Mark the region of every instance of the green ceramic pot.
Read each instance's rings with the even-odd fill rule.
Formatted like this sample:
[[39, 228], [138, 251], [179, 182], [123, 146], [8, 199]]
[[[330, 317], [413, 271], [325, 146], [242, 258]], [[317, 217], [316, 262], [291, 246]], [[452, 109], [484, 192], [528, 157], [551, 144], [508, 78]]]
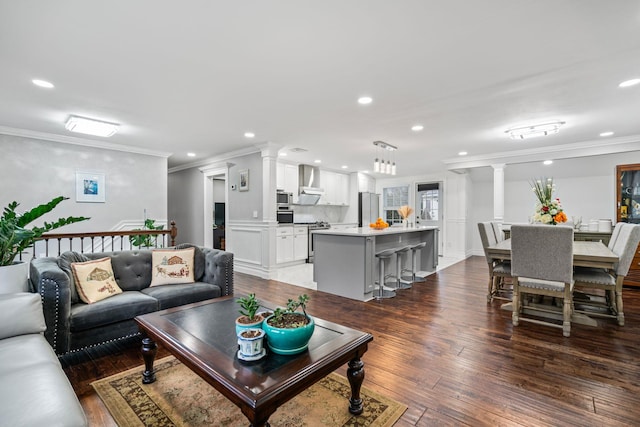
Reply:
[[315, 323], [312, 317], [309, 316], [310, 322], [305, 326], [297, 328], [279, 328], [269, 325], [268, 321], [274, 316], [269, 316], [263, 323], [262, 327], [267, 336], [267, 343], [270, 350], [276, 354], [287, 355], [291, 355], [300, 353], [304, 351], [308, 348], [308, 343], [315, 329]]

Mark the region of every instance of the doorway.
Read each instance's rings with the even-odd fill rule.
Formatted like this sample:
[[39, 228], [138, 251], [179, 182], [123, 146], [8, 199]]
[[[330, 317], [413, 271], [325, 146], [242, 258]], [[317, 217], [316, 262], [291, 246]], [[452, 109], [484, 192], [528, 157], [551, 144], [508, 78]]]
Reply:
[[416, 206], [415, 210], [416, 214], [416, 226], [437, 226], [439, 230], [438, 237], [438, 252], [441, 257], [443, 254], [443, 208], [444, 204], [442, 198], [443, 193], [442, 188], [442, 183], [438, 182], [430, 183], [417, 183], [415, 200]]
[[229, 245], [229, 236], [226, 232], [226, 227], [228, 215], [227, 166], [222, 166], [216, 165], [202, 171], [204, 182], [204, 234], [203, 238], [205, 247], [213, 248], [216, 247], [221, 248], [222, 243], [227, 248]]

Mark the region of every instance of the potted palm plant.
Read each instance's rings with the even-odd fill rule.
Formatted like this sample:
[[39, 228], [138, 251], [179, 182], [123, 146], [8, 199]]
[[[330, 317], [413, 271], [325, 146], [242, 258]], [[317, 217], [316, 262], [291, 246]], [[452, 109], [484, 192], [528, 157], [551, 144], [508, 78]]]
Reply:
[[[315, 322], [306, 312], [306, 306], [309, 300], [309, 296], [303, 293], [297, 300], [289, 299], [287, 303], [286, 309], [277, 308], [272, 315], [266, 318], [263, 323], [263, 328], [267, 336], [267, 343], [269, 347], [274, 353], [284, 355], [291, 355], [300, 353], [304, 351], [308, 348], [308, 343], [315, 329]], [[296, 312], [299, 308], [302, 312]]]
[[27, 291], [27, 282], [28, 262], [15, 261], [16, 257], [25, 250], [33, 245], [38, 238], [44, 233], [63, 226], [90, 219], [85, 217], [74, 217], [60, 218], [56, 221], [51, 223], [47, 222], [41, 227], [35, 226], [31, 228], [25, 228], [29, 224], [52, 210], [68, 197], [58, 196], [46, 204], [42, 204], [21, 214], [15, 211], [19, 205], [16, 201], [11, 202], [4, 210], [0, 219], [0, 293], [10, 293]]

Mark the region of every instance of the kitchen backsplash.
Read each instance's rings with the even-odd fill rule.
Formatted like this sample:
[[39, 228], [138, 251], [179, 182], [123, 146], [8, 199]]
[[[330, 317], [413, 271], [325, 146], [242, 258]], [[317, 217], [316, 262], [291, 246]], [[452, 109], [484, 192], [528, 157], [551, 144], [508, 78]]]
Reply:
[[344, 222], [345, 213], [347, 209], [346, 207], [322, 205], [306, 206], [295, 205], [291, 207], [294, 212], [294, 222], [296, 222], [296, 215], [306, 218], [310, 216], [314, 218], [317, 221], [323, 221], [331, 223], [337, 223]]

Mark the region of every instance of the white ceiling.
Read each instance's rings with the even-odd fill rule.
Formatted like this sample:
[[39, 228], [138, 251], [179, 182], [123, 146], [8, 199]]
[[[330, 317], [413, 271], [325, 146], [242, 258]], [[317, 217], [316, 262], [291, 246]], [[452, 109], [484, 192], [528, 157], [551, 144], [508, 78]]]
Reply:
[[[297, 147], [309, 150], [303, 154], [289, 153], [288, 159], [307, 163], [320, 158], [324, 167], [336, 169], [348, 164], [350, 171], [370, 169], [375, 152], [371, 141], [382, 140], [400, 147], [395, 156], [399, 175], [415, 175], [444, 170], [461, 150], [469, 152], [468, 159], [496, 159], [511, 151], [532, 150], [538, 152], [606, 143], [597, 135], [608, 130], [616, 132], [607, 142], [622, 140], [640, 151], [640, 86], [618, 89], [618, 82], [640, 76], [640, 1], [568, 0], [374, 0], [136, 1], [0, 0], [0, 123], [1, 127], [71, 136], [63, 124], [71, 113], [120, 123], [120, 132], [109, 139], [93, 138], [106, 143], [171, 153], [169, 167], [177, 167], [268, 142], [282, 146], [284, 152]], [[567, 122], [559, 134], [518, 143], [503, 134], [507, 128], [552, 120]], [[41, 89], [30, 83], [35, 77], [55, 83], [55, 89]], [[374, 98], [372, 105], [360, 106], [355, 100], [365, 94]], [[409, 130], [417, 122], [425, 126], [420, 134]], [[246, 131], [256, 132], [253, 141], [243, 137]], [[185, 156], [188, 150], [197, 153], [196, 159]]]

